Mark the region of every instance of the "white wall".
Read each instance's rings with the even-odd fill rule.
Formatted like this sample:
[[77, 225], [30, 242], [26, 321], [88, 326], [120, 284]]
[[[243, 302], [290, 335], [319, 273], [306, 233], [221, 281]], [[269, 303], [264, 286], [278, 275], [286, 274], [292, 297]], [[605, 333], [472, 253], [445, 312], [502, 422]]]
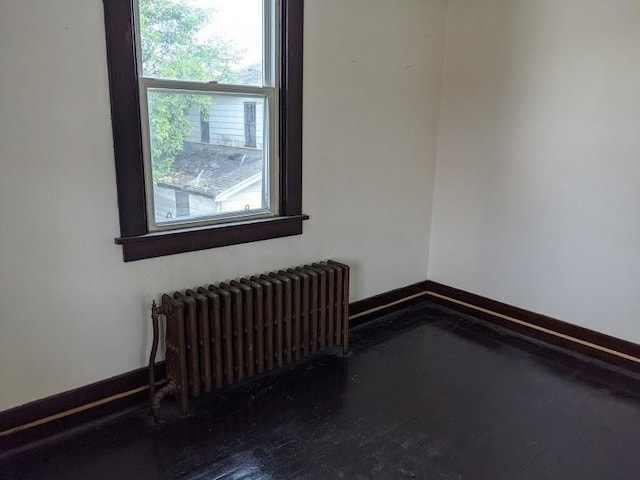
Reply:
[[428, 278], [635, 342], [640, 340], [640, 1], [630, 0], [450, 0], [449, 6], [436, 184]]
[[444, 35], [445, 0], [306, 0], [304, 107], [304, 211], [312, 216], [301, 236], [124, 264], [113, 239], [119, 232], [101, 0], [1, 0], [0, 7], [0, 361], [0, 410], [126, 372], [145, 364], [149, 346], [148, 312], [151, 300], [163, 292], [328, 257], [339, 259], [353, 265], [352, 301], [426, 278], [430, 217], [424, 213], [431, 203]]

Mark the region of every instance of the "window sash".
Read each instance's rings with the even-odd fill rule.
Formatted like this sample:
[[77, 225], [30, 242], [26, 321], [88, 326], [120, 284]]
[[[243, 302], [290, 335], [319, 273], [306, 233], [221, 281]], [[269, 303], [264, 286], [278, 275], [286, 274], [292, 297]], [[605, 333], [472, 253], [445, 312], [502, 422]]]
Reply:
[[[279, 88], [281, 81], [280, 75], [282, 56], [280, 53], [281, 47], [280, 39], [283, 27], [279, 13], [282, 9], [282, 0], [263, 0], [263, 6], [262, 10], [263, 16], [263, 60], [262, 64], [263, 78], [263, 86], [268, 87]], [[151, 80], [155, 78], [143, 76], [141, 37], [139, 15], [139, 0], [130, 0], [132, 3], [135, 34], [134, 36], [136, 55], [136, 60], [138, 76], [139, 80]], [[192, 82], [184, 81], [188, 83], [199, 83], [197, 82]], [[303, 0], [299, 0], [301, 4]]]
[[[212, 225], [236, 221], [274, 217], [280, 214], [279, 201], [280, 185], [277, 179], [280, 178], [280, 166], [277, 137], [278, 128], [273, 126], [278, 124], [277, 92], [275, 88], [257, 87], [245, 87], [166, 80], [148, 79], [140, 79], [141, 126], [148, 228], [150, 232], [163, 231], [186, 227]], [[156, 222], [153, 176], [151, 162], [151, 144], [148, 105], [148, 93], [150, 89], [179, 93], [190, 92], [196, 94], [215, 94], [236, 95], [243, 98], [251, 97], [265, 101], [263, 135], [263, 158], [264, 166], [262, 180], [263, 204], [267, 204], [269, 208], [253, 209], [248, 212], [241, 211], [184, 219], [159, 223]]]
[[[133, 0], [134, 12], [135, 43], [139, 93], [143, 164], [148, 232], [167, 231], [182, 228], [202, 226], [280, 216], [280, 163], [278, 141], [280, 137], [279, 92], [280, 81], [279, 68], [281, 62], [279, 35], [281, 26], [278, 13], [280, 6], [280, 0], [263, 0], [263, 60], [262, 65], [263, 87], [215, 82], [197, 82], [184, 80], [164, 79], [143, 76], [141, 38], [139, 15], [139, 0]], [[234, 94], [265, 99], [263, 160], [264, 164], [262, 183], [263, 204], [269, 204], [267, 209], [253, 209], [249, 213], [237, 212], [158, 223], [156, 222], [148, 102], [148, 93], [149, 89], [161, 89], [169, 91], [213, 94], [217, 93]]]

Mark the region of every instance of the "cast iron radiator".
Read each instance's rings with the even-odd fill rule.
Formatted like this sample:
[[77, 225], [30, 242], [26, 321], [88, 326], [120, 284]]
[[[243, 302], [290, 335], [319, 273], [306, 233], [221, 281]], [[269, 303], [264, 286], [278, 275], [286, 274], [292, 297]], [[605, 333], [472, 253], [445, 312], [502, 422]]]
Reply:
[[[155, 413], [166, 396], [173, 395], [179, 399], [183, 415], [188, 413], [190, 395], [195, 397], [226, 385], [236, 383], [331, 348], [340, 347], [345, 354], [349, 351], [349, 266], [330, 260], [300, 267], [287, 269], [187, 291], [163, 295], [160, 306], [153, 304], [152, 315], [154, 336], [149, 365], [149, 375], [151, 402]], [[155, 392], [154, 366], [159, 340], [159, 318], [162, 314], [166, 319], [165, 335], [167, 384]]]

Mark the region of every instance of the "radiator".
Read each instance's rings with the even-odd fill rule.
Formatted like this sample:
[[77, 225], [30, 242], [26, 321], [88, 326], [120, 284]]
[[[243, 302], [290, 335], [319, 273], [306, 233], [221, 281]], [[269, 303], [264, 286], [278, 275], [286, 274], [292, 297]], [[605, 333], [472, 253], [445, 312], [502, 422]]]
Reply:
[[[183, 415], [188, 413], [189, 399], [261, 374], [321, 352], [338, 347], [346, 354], [349, 350], [349, 266], [330, 260], [303, 266], [244, 278], [234, 281], [163, 295], [160, 306], [153, 304], [152, 315], [154, 337], [149, 365], [149, 380], [152, 405], [155, 413], [165, 397], [172, 395], [179, 400]], [[159, 344], [159, 316], [165, 316], [165, 340], [167, 383], [159, 391], [155, 391], [154, 365]]]

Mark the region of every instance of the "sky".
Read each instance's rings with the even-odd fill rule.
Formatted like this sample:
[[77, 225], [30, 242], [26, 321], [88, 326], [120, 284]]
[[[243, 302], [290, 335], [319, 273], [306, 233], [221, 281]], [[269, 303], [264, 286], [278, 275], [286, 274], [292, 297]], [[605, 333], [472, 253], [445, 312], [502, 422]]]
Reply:
[[245, 51], [245, 55], [239, 66], [245, 66], [262, 62], [262, 0], [189, 0], [193, 5], [203, 8], [213, 8], [215, 12], [211, 29], [206, 33], [214, 33], [233, 42], [241, 49]]

